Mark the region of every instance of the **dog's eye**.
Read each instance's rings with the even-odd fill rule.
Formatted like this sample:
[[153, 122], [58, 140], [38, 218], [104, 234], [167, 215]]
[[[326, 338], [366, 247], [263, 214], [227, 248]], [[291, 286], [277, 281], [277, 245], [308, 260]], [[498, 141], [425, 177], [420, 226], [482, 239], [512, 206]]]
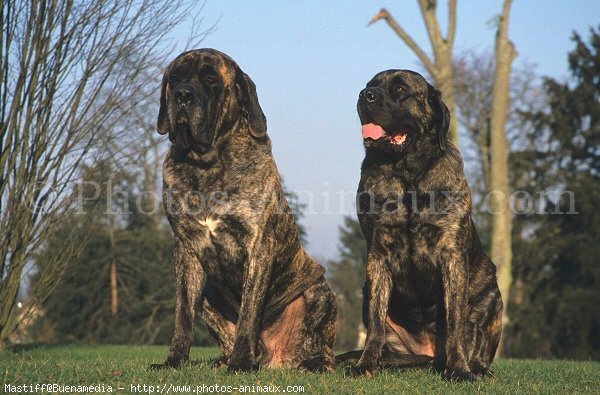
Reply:
[[394, 93], [399, 94], [403, 93], [404, 89], [402, 86], [398, 85], [394, 86], [393, 89]]
[[217, 84], [217, 81], [215, 77], [210, 76], [205, 79], [205, 83], [209, 85], [209, 86], [213, 86]]

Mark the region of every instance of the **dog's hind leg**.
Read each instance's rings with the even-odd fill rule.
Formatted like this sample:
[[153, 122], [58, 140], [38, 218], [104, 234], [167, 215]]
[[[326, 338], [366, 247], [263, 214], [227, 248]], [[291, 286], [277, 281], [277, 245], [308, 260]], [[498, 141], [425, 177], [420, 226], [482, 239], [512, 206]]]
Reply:
[[261, 365], [271, 368], [288, 367], [311, 371], [331, 371], [334, 367], [334, 360], [332, 349], [335, 338], [336, 303], [334, 295], [323, 278], [311, 286], [283, 309], [274, 319], [267, 323], [260, 333], [259, 344], [260, 353], [259, 360]]
[[490, 366], [494, 358], [496, 350], [500, 340], [502, 328], [502, 301], [497, 287], [493, 287], [487, 294], [482, 296], [478, 303], [472, 309], [467, 326], [467, 330], [471, 332], [468, 354], [470, 356], [469, 365], [472, 372], [479, 376], [484, 376], [488, 374]]
[[335, 359], [332, 351], [335, 338], [336, 327], [337, 305], [335, 295], [323, 278], [304, 292], [305, 304], [305, 310], [303, 326], [303, 337], [304, 337], [302, 358], [299, 367], [306, 370], [322, 372], [327, 371], [333, 371], [335, 364]]

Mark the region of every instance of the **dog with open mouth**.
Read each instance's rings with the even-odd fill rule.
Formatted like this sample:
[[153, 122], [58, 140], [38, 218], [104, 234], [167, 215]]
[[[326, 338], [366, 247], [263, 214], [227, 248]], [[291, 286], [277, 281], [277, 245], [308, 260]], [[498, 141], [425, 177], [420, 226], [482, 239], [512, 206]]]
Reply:
[[360, 93], [357, 106], [362, 126], [362, 135], [366, 154], [362, 166], [357, 199], [358, 219], [367, 243], [368, 252], [366, 282], [364, 289], [363, 321], [368, 332], [364, 351], [343, 354], [338, 359], [352, 364], [350, 374], [372, 374], [381, 366], [405, 366], [434, 364], [449, 380], [474, 380], [488, 374], [501, 335], [503, 306], [496, 278], [496, 268], [483, 249], [471, 216], [471, 196], [463, 170], [463, 164], [459, 151], [448, 141], [449, 113], [440, 93], [419, 74], [408, 70], [389, 70], [377, 74]]

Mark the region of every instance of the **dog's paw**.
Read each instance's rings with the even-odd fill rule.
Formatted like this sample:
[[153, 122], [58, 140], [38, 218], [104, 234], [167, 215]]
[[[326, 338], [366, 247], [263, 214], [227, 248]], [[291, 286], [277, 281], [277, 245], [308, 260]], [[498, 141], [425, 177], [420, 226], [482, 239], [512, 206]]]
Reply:
[[478, 376], [467, 369], [456, 369], [446, 368], [443, 373], [443, 378], [448, 381], [455, 381], [459, 382], [464, 381], [476, 381], [478, 378]]
[[229, 373], [244, 372], [250, 372], [258, 370], [259, 364], [254, 362], [249, 356], [246, 357], [231, 355], [227, 362], [227, 370]]
[[147, 369], [157, 371], [159, 370], [172, 369], [177, 369], [184, 365], [189, 363], [189, 358], [186, 356], [181, 357], [179, 356], [173, 356], [169, 355], [166, 360], [163, 364], [151, 364]]
[[303, 371], [320, 373], [329, 372], [333, 372], [335, 367], [335, 362], [334, 364], [333, 358], [323, 357], [319, 357], [304, 361], [298, 366]]
[[259, 366], [251, 345], [256, 343], [255, 341], [246, 336], [239, 336], [234, 345], [232, 352], [227, 361], [228, 368], [227, 369], [228, 372], [249, 372], [258, 370]]
[[363, 377], [371, 378], [378, 370], [378, 364], [374, 363], [367, 363], [360, 361], [354, 366], [351, 366], [345, 369], [345, 376], [350, 377]]
[[228, 358], [225, 356], [220, 356], [220, 357], [213, 361], [211, 365], [212, 368], [221, 368], [226, 367], [229, 365], [227, 364]]
[[159, 371], [157, 370], [173, 369], [177, 369], [179, 368], [183, 365], [188, 362], [187, 360], [183, 361], [179, 360], [178, 361], [170, 360], [167, 359], [163, 364], [152, 364], [147, 368], [150, 370]]
[[474, 358], [469, 362], [471, 372], [472, 372], [476, 375], [481, 378], [495, 378], [494, 374], [491, 371], [488, 364], [484, 364], [479, 358]]

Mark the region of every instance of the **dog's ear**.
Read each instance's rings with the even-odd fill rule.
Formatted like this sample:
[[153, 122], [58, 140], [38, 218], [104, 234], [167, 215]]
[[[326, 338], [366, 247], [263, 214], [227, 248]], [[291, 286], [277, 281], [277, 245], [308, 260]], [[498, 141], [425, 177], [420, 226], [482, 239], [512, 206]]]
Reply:
[[160, 105], [157, 123], [157, 132], [162, 135], [166, 134], [169, 130], [169, 123], [167, 113], [167, 97], [168, 79], [171, 68], [170, 64], [165, 71], [163, 75], [161, 88]]
[[265, 137], [267, 130], [266, 118], [259, 104], [255, 85], [248, 75], [246, 74], [238, 67], [236, 70], [236, 87], [238, 98], [238, 102], [240, 103], [243, 116], [247, 119], [250, 134], [256, 138]]
[[444, 150], [446, 146], [447, 138], [448, 133], [450, 124], [450, 114], [447, 106], [443, 103], [440, 91], [429, 85], [429, 101], [435, 115], [437, 119], [436, 124], [436, 130], [438, 138], [438, 144], [440, 149]]

